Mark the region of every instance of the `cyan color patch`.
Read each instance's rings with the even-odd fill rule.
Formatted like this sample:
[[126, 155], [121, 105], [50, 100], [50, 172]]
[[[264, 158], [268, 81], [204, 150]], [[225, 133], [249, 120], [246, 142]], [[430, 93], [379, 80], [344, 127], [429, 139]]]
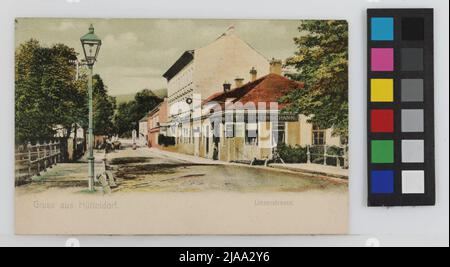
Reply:
[[371, 193], [376, 194], [393, 194], [394, 192], [394, 172], [390, 170], [385, 170], [387, 171], [372, 171], [371, 176]]
[[394, 19], [392, 18], [372, 18], [371, 21], [371, 37], [372, 41], [393, 41], [394, 39]]

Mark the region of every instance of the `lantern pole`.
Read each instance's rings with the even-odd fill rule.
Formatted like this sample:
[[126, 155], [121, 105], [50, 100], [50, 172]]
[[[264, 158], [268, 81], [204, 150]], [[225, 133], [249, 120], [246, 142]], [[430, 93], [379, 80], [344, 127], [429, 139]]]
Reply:
[[93, 191], [95, 190], [94, 186], [95, 176], [95, 160], [93, 148], [94, 143], [93, 122], [93, 64], [89, 64], [88, 66], [89, 70], [88, 86], [89, 96], [89, 113], [88, 144], [89, 156], [88, 154], [89, 174], [89, 191]]
[[[97, 56], [102, 42], [99, 37], [95, 35], [95, 31], [93, 25], [91, 25], [87, 34], [80, 38], [82, 44], [84, 53], [86, 58], [86, 63], [88, 67], [89, 71], [88, 78], [88, 105], [89, 113], [88, 118], [89, 122], [88, 129], [88, 188], [90, 192], [95, 191], [95, 168], [94, 145], [94, 140], [93, 117], [93, 67], [97, 59]], [[85, 50], [90, 48], [86, 46], [91, 46], [89, 51]]]

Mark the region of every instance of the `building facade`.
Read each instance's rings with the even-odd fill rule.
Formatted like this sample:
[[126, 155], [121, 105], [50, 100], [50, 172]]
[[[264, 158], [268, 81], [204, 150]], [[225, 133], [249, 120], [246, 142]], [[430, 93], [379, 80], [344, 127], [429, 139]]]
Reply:
[[226, 81], [232, 81], [236, 79], [244, 83], [244, 79], [241, 75], [247, 73], [251, 68], [255, 68], [261, 76], [269, 73], [269, 60], [267, 59], [239, 37], [235, 32], [232, 26], [227, 31], [214, 41], [206, 46], [193, 50], [188, 50], [179, 58], [175, 62], [163, 75], [167, 80], [169, 109], [174, 113], [180, 113], [187, 112], [175, 106], [178, 103], [186, 103], [187, 100], [193, 98], [195, 94], [200, 94], [203, 100], [221, 91], [222, 84]]
[[[231, 28], [213, 42], [199, 49], [186, 51], [163, 75], [167, 80], [168, 95], [165, 120], [161, 120], [159, 107], [149, 118], [149, 145], [168, 150], [195, 156], [231, 162], [274, 159], [280, 144], [291, 146], [333, 146], [342, 147], [341, 138], [332, 134], [333, 129], [320, 129], [308, 122], [309, 118], [301, 114], [287, 114], [282, 110], [290, 103], [279, 103], [282, 97], [296, 90], [303, 90], [304, 84], [289, 79], [283, 76], [282, 60], [268, 60], [236, 35], [233, 28]], [[158, 146], [157, 137], [162, 135], [174, 138], [174, 144], [169, 146]], [[197, 102], [199, 94], [201, 105]], [[163, 129], [161, 122], [166, 126]]]
[[[272, 159], [278, 145], [283, 144], [291, 146], [341, 146], [340, 138], [332, 135], [332, 129], [318, 129], [308, 122], [308, 117], [298, 114], [285, 114], [282, 110], [287, 104], [277, 103], [281, 97], [295, 90], [302, 90], [303, 84], [288, 79], [276, 73], [272, 73], [263, 77], [230, 90], [227, 89], [228, 85], [224, 84], [223, 92], [212, 96], [204, 101], [201, 119], [193, 118], [190, 123], [177, 124], [178, 131], [175, 151], [196, 156], [225, 161], [246, 161]], [[273, 68], [273, 72], [278, 72], [277, 68]]]
[[139, 145], [144, 146], [146, 146], [148, 137], [148, 115], [145, 115], [139, 122], [139, 128], [138, 139]]
[[147, 123], [148, 127], [147, 142], [148, 147], [155, 148], [162, 148], [160, 144], [160, 140], [159, 139], [160, 135], [167, 136], [168, 120], [168, 100], [166, 97], [163, 102], [154, 109], [148, 113], [148, 118]]

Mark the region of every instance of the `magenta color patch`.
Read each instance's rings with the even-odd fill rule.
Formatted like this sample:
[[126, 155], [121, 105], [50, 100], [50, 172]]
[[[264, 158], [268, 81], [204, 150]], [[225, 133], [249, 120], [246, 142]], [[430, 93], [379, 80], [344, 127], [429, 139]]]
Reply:
[[392, 48], [372, 48], [371, 53], [371, 67], [372, 71], [394, 71], [394, 49]]

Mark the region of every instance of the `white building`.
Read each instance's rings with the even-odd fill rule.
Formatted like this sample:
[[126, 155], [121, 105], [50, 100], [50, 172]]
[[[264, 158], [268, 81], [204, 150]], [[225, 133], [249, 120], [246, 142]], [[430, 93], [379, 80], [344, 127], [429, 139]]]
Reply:
[[139, 122], [139, 134], [138, 139], [139, 145], [144, 146], [148, 145], [147, 144], [148, 136], [148, 115], [145, 115]]
[[263, 76], [269, 73], [269, 60], [236, 35], [234, 31], [234, 27], [230, 27], [227, 31], [214, 41], [206, 46], [193, 50], [186, 51], [163, 75], [168, 80], [168, 95], [169, 111], [174, 110], [173, 105], [180, 102], [185, 103], [187, 99], [192, 98], [194, 94], [200, 94], [203, 100], [212, 95], [221, 91], [225, 81], [232, 81], [237, 79], [241, 84], [246, 83], [242, 75], [248, 74], [249, 70], [253, 68], [257, 70], [259, 76]]

